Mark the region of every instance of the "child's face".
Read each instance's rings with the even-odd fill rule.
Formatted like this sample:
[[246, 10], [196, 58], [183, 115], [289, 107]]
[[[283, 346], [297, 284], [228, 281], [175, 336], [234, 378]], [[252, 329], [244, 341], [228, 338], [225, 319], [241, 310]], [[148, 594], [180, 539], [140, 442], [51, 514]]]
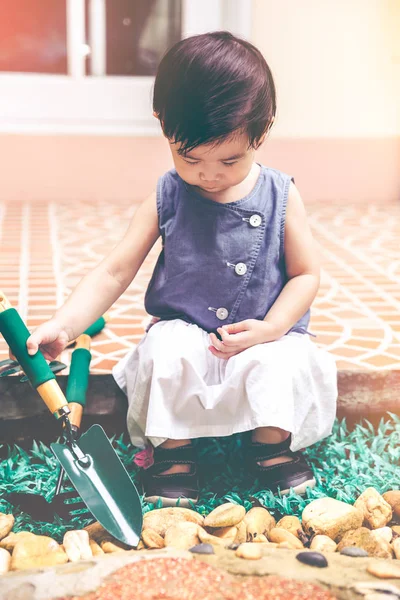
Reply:
[[217, 194], [241, 183], [248, 175], [253, 164], [255, 151], [249, 146], [247, 135], [241, 134], [228, 139], [217, 145], [207, 144], [199, 146], [184, 155], [178, 155], [179, 144], [169, 141], [176, 170], [181, 178], [189, 184], [197, 187], [210, 195]]

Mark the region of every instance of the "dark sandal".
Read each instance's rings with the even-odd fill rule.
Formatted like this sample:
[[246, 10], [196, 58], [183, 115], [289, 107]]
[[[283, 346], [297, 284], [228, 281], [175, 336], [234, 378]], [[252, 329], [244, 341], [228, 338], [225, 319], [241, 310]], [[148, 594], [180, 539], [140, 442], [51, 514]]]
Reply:
[[[291, 434], [287, 439], [280, 443], [274, 444], [265, 444], [250, 441], [247, 447], [247, 460], [249, 472], [253, 480], [257, 480], [262, 489], [268, 489], [275, 493], [280, 490], [282, 495], [290, 493], [290, 487], [299, 495], [305, 494], [307, 487], [313, 488], [316, 483], [313, 472], [307, 463], [301, 452], [293, 452], [289, 450], [291, 439]], [[276, 464], [269, 466], [263, 466], [257, 463], [262, 461], [271, 459], [280, 456], [288, 456], [292, 458], [292, 462], [285, 462]]]
[[[197, 470], [195, 458], [195, 451], [193, 445], [186, 445], [171, 449], [158, 447], [154, 448], [154, 464], [146, 470], [141, 470], [141, 479], [145, 495], [145, 501], [155, 503], [161, 498], [163, 506], [175, 506], [179, 497], [180, 499], [179, 506], [184, 507], [189, 507], [198, 501], [199, 487]], [[164, 475], [160, 474], [177, 464], [189, 464], [191, 468], [189, 473], [176, 473]]]

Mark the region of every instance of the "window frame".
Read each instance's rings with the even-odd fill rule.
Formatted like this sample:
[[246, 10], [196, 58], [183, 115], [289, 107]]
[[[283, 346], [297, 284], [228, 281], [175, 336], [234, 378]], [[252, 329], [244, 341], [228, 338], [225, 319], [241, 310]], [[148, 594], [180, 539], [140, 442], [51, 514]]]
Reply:
[[[89, 11], [91, 21], [92, 75], [85, 76], [85, 57], [82, 53], [82, 46], [85, 42], [85, 0], [67, 0], [67, 35], [68, 75], [21, 73], [0, 73], [0, 133], [51, 134], [73, 134], [147, 136], [160, 135], [158, 120], [152, 117], [151, 100], [154, 76], [105, 76], [105, 0], [90, 0]], [[251, 31], [251, 2], [244, 0], [182, 0], [182, 33], [183, 37], [214, 30], [227, 29], [238, 35], [248, 39]]]

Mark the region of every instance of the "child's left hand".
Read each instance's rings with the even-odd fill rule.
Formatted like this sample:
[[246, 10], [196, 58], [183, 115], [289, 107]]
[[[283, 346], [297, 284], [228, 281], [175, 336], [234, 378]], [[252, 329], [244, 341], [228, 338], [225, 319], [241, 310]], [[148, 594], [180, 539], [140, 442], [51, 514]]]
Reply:
[[255, 345], [276, 340], [281, 336], [275, 327], [266, 321], [262, 321], [254, 319], [248, 319], [241, 322], [225, 325], [216, 329], [223, 339], [220, 341], [213, 332], [209, 334], [212, 345], [209, 349], [213, 355], [223, 359], [227, 359]]

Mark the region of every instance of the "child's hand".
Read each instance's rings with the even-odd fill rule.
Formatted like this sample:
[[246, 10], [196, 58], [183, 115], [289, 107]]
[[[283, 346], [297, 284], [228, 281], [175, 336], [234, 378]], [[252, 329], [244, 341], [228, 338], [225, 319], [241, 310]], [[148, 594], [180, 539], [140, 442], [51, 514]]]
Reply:
[[239, 353], [248, 348], [258, 344], [273, 341], [280, 337], [276, 328], [267, 322], [254, 319], [249, 319], [241, 322], [225, 325], [217, 329], [222, 338], [221, 342], [214, 333], [209, 333], [212, 345], [209, 349], [213, 355], [223, 359], [227, 359]]
[[28, 339], [27, 342], [27, 348], [29, 355], [35, 355], [39, 348], [43, 354], [45, 359], [51, 361], [56, 359], [59, 354], [63, 351], [70, 341], [71, 341], [67, 332], [56, 320], [52, 319], [37, 327]]

